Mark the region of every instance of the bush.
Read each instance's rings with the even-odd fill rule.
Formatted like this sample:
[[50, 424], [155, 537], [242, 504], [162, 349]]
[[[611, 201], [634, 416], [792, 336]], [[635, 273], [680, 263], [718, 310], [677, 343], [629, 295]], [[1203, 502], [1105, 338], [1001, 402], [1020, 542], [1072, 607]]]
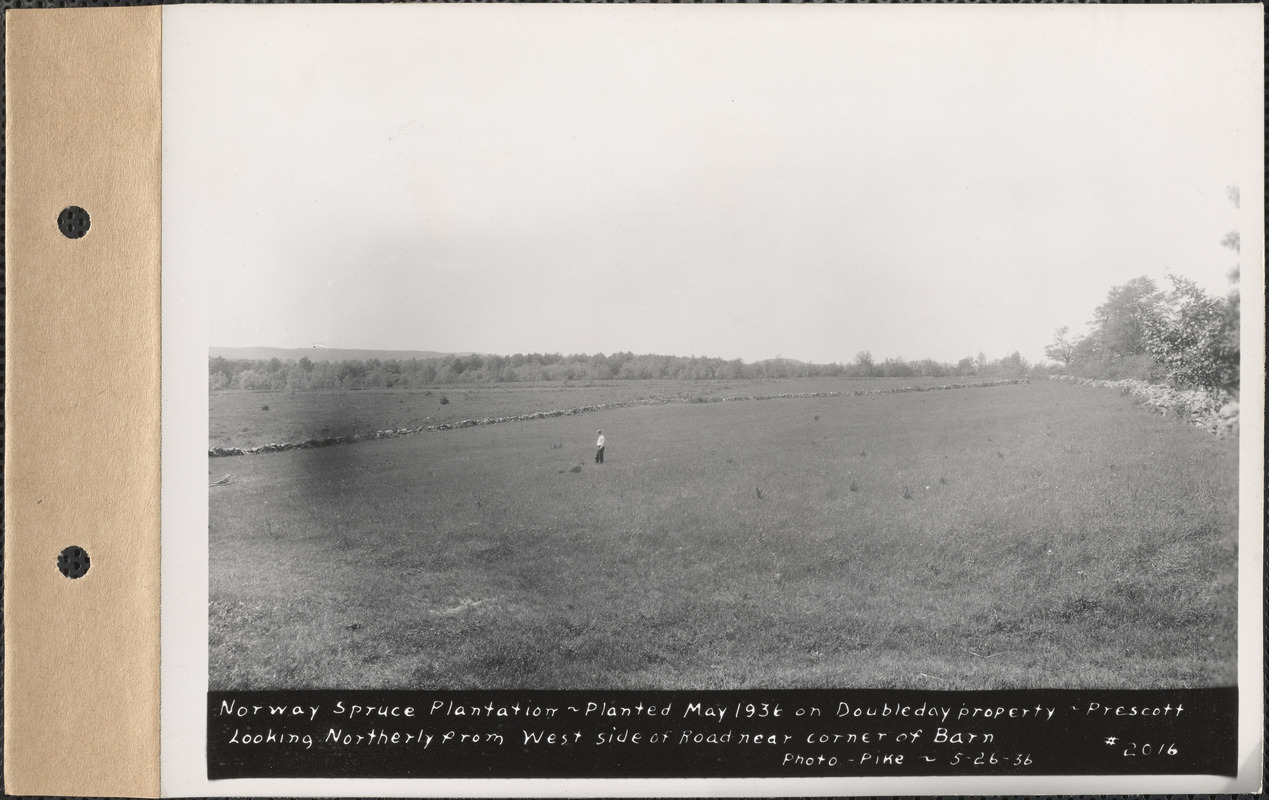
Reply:
[[1169, 383], [1178, 388], [1201, 388], [1213, 391], [1238, 391], [1240, 348], [1238, 337], [1238, 311], [1235, 298], [1225, 300], [1208, 295], [1191, 280], [1169, 275], [1173, 288], [1166, 298], [1166, 312], [1146, 321], [1146, 345]]
[[441, 395], [439, 402], [442, 406], [443, 405], [449, 404], [450, 401], [446, 395]]
[[1147, 354], [1116, 356], [1111, 355], [1091, 356], [1072, 363], [1070, 372], [1078, 377], [1103, 380], [1118, 380], [1131, 379], [1147, 381], [1157, 380], [1161, 377], [1154, 356]]

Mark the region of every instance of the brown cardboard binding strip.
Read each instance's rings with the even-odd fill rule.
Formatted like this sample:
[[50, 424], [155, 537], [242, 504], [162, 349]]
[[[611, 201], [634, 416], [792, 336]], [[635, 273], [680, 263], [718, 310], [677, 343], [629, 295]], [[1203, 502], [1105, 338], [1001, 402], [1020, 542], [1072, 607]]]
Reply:
[[[159, 591], [161, 7], [140, 8], [17, 10], [7, 14], [6, 388], [5, 507], [5, 789], [10, 794], [156, 796], [159, 791]], [[92, 566], [82, 578], [69, 580], [55, 566], [59, 551], [74, 544], [87, 550]], [[58, 214], [72, 204], [89, 211], [92, 226], [82, 239], [68, 239], [57, 229]]]

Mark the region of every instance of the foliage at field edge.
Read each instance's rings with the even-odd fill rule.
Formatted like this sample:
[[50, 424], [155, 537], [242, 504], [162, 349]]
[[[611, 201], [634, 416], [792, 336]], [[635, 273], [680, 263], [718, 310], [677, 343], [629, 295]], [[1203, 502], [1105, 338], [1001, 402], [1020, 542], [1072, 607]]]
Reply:
[[1098, 307], [1088, 336], [1072, 338], [1068, 328], [1059, 329], [1045, 353], [1062, 365], [1062, 371], [1078, 377], [1103, 380], [1134, 379], [1166, 384], [1179, 389], [1200, 389], [1217, 395], [1238, 393], [1240, 375], [1239, 294], [1235, 289], [1225, 299], [1211, 296], [1187, 278], [1170, 275], [1171, 291], [1161, 291], [1152, 279], [1142, 276], [1112, 289], [1106, 302]]
[[[1240, 266], [1236, 264], [1227, 274], [1232, 287], [1225, 298], [1211, 296], [1190, 279], [1169, 274], [1170, 289], [1163, 292], [1151, 278], [1143, 276], [1111, 289], [1105, 302], [1097, 308], [1087, 336], [1072, 336], [1069, 327], [1057, 329], [1054, 342], [1046, 349], [1046, 355], [1062, 365], [1062, 371], [1081, 378], [1108, 380], [1134, 379], [1166, 384], [1178, 389], [1199, 389], [1217, 397], [1238, 395], [1240, 382]], [[1230, 231], [1219, 243], [1236, 253], [1241, 252], [1239, 231]], [[1229, 198], [1235, 206], [1239, 205], [1238, 187], [1229, 187]]]
[[709, 357], [686, 357], [625, 352], [586, 354], [449, 355], [441, 358], [314, 361], [307, 359], [229, 359], [219, 355], [209, 360], [209, 389], [287, 392], [324, 390], [419, 389], [440, 385], [463, 384], [672, 380], [679, 381], [750, 380], [814, 378], [868, 378], [949, 377], [1003, 379], [1060, 373], [1101, 380], [1137, 379], [1225, 394], [1238, 392], [1240, 300], [1236, 287], [1226, 298], [1213, 297], [1187, 278], [1170, 275], [1171, 291], [1161, 291], [1152, 279], [1143, 276], [1111, 289], [1106, 301], [1096, 308], [1088, 336], [1072, 336], [1069, 326], [1059, 329], [1045, 353], [1057, 363], [1030, 364], [1018, 351], [991, 361], [981, 352], [952, 364], [926, 359], [909, 361], [893, 357], [877, 363], [869, 351], [859, 351], [853, 363], [816, 364], [780, 358], [753, 363]]
[[[219, 355], [209, 359], [208, 390], [288, 391], [383, 389], [421, 389], [436, 385], [505, 383], [652, 380], [734, 380], [814, 378], [934, 377], [1017, 378], [1058, 373], [1099, 380], [1138, 379], [1184, 389], [1199, 389], [1219, 396], [1239, 394], [1240, 325], [1239, 264], [1228, 272], [1233, 287], [1225, 298], [1212, 297], [1187, 278], [1169, 274], [1170, 290], [1165, 292], [1145, 275], [1111, 289], [1106, 301], [1096, 308], [1087, 336], [1072, 335], [1069, 325], [1058, 329], [1045, 354], [1056, 363], [1030, 364], [1018, 351], [991, 361], [981, 352], [952, 364], [926, 359], [907, 361], [898, 356], [877, 363], [869, 350], [858, 351], [853, 363], [814, 364], [779, 357], [754, 363], [710, 357], [688, 357], [625, 352], [585, 354], [448, 355], [440, 358], [382, 359], [375, 358], [316, 362], [310, 359], [229, 359]], [[1219, 244], [1240, 253], [1240, 233], [1231, 230]], [[1239, 206], [1238, 187], [1228, 187], [1229, 201]]]
[[1174, 416], [1219, 436], [1236, 436], [1239, 430], [1240, 416], [1240, 407], [1238, 402], [1220, 394], [1202, 390], [1184, 390], [1133, 379], [1123, 379], [1114, 381], [1074, 377], [1070, 375], [1050, 375], [1050, 380], [1072, 381], [1092, 386], [1115, 389], [1122, 394], [1131, 396], [1146, 406], [1156, 410], [1165, 416]]
[[209, 390], [295, 391], [381, 389], [420, 389], [438, 385], [465, 384], [671, 380], [682, 381], [803, 379], [807, 378], [855, 378], [972, 377], [988, 379], [1018, 378], [1027, 374], [1029, 366], [1018, 352], [990, 362], [984, 354], [966, 357], [954, 365], [927, 359], [909, 361], [890, 357], [877, 364], [869, 351], [861, 351], [852, 364], [816, 364], [781, 358], [752, 363], [709, 357], [686, 357], [625, 352], [584, 354], [455, 355], [426, 359], [360, 359], [326, 362], [301, 359], [228, 359], [220, 355], [209, 359]]

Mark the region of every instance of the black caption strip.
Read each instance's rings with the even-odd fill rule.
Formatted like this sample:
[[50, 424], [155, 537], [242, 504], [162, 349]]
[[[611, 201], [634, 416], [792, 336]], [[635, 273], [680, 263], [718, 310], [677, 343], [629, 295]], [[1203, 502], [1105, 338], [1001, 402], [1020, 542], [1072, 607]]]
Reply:
[[340, 691], [210, 692], [208, 696], [208, 778], [552, 778], [795, 777], [971, 775], [1236, 774], [1237, 688], [1183, 690], [1047, 690], [943, 692], [900, 690], [658, 691]]

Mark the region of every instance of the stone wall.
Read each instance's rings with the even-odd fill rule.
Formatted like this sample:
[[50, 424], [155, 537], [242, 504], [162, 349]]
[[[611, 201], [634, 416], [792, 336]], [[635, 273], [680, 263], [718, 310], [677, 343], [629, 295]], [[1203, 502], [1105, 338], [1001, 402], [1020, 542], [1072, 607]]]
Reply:
[[455, 429], [566, 416], [639, 405], [658, 405], [674, 403], [714, 402], [731, 402], [778, 399], [876, 395], [907, 392], [935, 391], [1030, 383], [1025, 379], [1016, 379], [969, 383], [946, 384], [928, 387], [910, 386], [868, 390], [772, 394], [768, 395], [708, 396], [685, 393], [614, 403], [585, 406], [570, 409], [545, 411], [507, 417], [470, 419], [430, 426], [375, 431], [371, 434], [308, 440], [290, 443], [270, 443], [248, 448], [209, 447], [209, 457], [224, 457], [288, 451], [294, 449], [308, 449], [369, 440], [389, 438]]
[[1103, 388], [1116, 389], [1165, 416], [1176, 416], [1220, 436], [1237, 436], [1239, 424], [1239, 402], [1229, 395], [1197, 390], [1182, 390], [1134, 379], [1112, 380], [1086, 379], [1068, 375], [1055, 375], [1049, 379]]

